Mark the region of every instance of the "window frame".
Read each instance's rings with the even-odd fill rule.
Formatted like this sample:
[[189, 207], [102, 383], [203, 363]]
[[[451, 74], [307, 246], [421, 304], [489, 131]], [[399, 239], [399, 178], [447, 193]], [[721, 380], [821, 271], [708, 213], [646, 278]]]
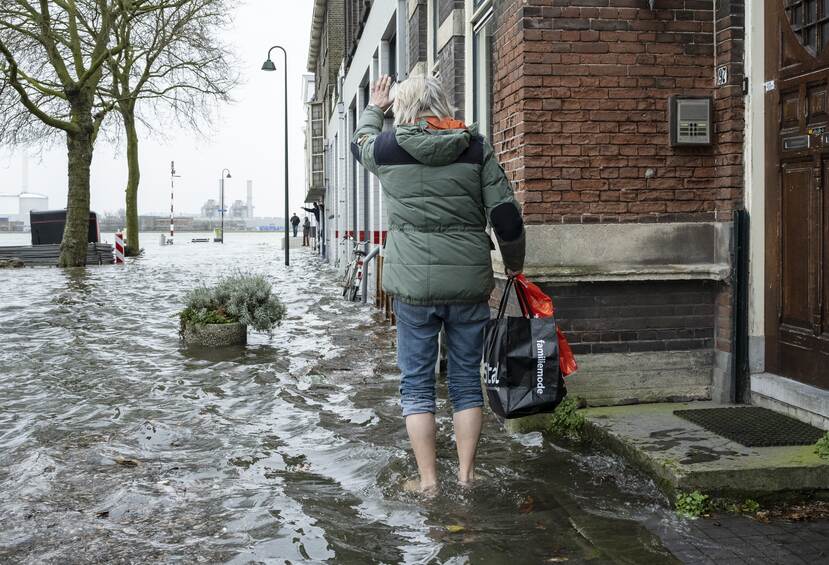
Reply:
[[467, 19], [466, 32], [466, 75], [467, 79], [465, 90], [466, 97], [465, 113], [470, 121], [479, 122], [483, 129], [481, 133], [493, 140], [492, 96], [494, 75], [492, 71], [492, 60], [491, 51], [494, 41], [494, 36], [490, 36], [488, 43], [489, 54], [487, 54], [488, 66], [488, 101], [489, 109], [486, 123], [481, 123], [480, 116], [481, 93], [478, 87], [481, 82], [479, 70], [480, 66], [480, 32], [492, 24], [494, 16], [494, 0], [466, 0], [466, 11], [471, 16]]
[[[791, 29], [801, 45], [815, 57], [829, 46], [829, 0], [787, 0], [784, 5], [784, 10]], [[814, 4], [814, 18], [807, 14], [807, 8]], [[810, 38], [814, 37], [814, 45]]]

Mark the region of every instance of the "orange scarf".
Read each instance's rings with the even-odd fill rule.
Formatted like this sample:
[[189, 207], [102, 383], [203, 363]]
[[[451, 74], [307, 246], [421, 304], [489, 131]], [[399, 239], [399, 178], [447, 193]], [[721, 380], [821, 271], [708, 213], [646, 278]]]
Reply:
[[467, 129], [466, 124], [462, 121], [451, 118], [446, 118], [440, 119], [436, 117], [429, 117], [425, 120], [431, 128], [439, 130], [454, 129]]

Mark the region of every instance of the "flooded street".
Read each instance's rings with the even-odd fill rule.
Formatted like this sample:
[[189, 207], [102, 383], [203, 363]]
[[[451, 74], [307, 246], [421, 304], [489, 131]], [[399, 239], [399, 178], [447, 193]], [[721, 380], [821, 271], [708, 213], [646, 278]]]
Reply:
[[[443, 482], [440, 494], [430, 501], [404, 492], [402, 485], [416, 474], [399, 411], [393, 330], [365, 306], [341, 301], [333, 270], [305, 252], [294, 252], [292, 267], [284, 267], [277, 234], [227, 234], [226, 245], [185, 243], [191, 235], [180, 235], [176, 246], [160, 247], [152, 233], [144, 236], [147, 255], [122, 267], [106, 266], [73, 271], [45, 268], [1, 271], [0, 426], [0, 563], [292, 563], [315, 562], [348, 563], [671, 563], [673, 559], [660, 541], [660, 532], [682, 532], [687, 524], [675, 517], [652, 483], [604, 453], [558, 447], [538, 433], [510, 437], [488, 413], [479, 456], [478, 484], [466, 491], [453, 484], [455, 457], [445, 385], [439, 389], [439, 457]], [[288, 318], [272, 337], [251, 333], [248, 348], [207, 351], [187, 350], [179, 343], [177, 314], [185, 292], [199, 283], [210, 283], [235, 269], [266, 273], [288, 308]], [[17, 236], [0, 236], [0, 246], [18, 242]]]

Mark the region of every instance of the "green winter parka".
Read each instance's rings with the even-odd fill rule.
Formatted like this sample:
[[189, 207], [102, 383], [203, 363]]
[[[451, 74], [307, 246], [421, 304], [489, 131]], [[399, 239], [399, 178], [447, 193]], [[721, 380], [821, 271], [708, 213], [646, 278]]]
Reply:
[[477, 133], [476, 125], [463, 129], [433, 129], [424, 121], [416, 125], [399, 126], [383, 133], [384, 114], [378, 107], [368, 106], [362, 114], [352, 141], [353, 155], [365, 168], [379, 177], [388, 213], [388, 229], [383, 267], [383, 289], [407, 304], [426, 304], [480, 303], [487, 301], [494, 287], [491, 259], [492, 242], [486, 228], [491, 225], [496, 235], [506, 268], [515, 271], [523, 269], [525, 249], [524, 229], [519, 207], [510, 184], [496, 158], [491, 144]]

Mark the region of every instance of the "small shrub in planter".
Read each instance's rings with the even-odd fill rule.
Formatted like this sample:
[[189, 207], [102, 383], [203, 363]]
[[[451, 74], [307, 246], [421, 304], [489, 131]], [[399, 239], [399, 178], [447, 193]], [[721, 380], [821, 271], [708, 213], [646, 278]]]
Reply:
[[207, 347], [246, 344], [247, 328], [271, 334], [274, 328], [279, 325], [285, 314], [285, 307], [276, 295], [272, 294], [272, 286], [264, 276], [239, 273], [220, 280], [214, 287], [201, 286], [192, 290], [185, 296], [185, 309], [180, 312], [180, 336], [189, 345], [201, 345]]

